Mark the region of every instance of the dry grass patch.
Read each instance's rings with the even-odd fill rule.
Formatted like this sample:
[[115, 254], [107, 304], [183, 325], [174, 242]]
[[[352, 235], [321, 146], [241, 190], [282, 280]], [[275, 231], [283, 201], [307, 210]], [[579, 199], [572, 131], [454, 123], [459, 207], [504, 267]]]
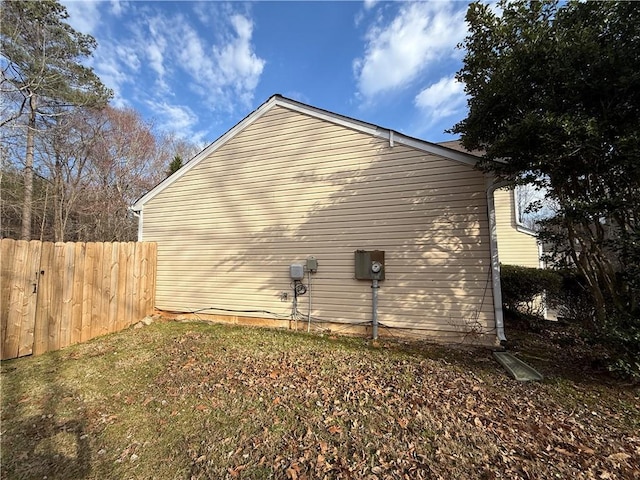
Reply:
[[444, 348], [428, 344], [384, 342], [377, 348], [362, 339], [321, 337], [283, 331], [185, 323], [160, 323], [138, 330], [130, 330], [39, 357], [2, 362], [2, 478], [137, 478], [141, 479], [270, 478], [568, 478], [638, 478], [640, 474], [640, 402], [636, 388], [596, 377], [555, 375], [545, 363], [547, 381], [522, 385], [508, 378], [486, 350]]

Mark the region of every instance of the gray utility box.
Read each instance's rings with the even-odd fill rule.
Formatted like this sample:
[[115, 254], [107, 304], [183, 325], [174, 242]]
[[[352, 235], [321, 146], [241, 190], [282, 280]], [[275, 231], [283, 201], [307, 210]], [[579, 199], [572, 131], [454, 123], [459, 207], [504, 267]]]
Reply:
[[[357, 250], [354, 252], [355, 260], [355, 278], [359, 280], [371, 280], [375, 279], [380, 280], [385, 280], [385, 262], [384, 260], [385, 252], [378, 250], [369, 251], [361, 250]], [[382, 267], [378, 273], [373, 273], [372, 266], [374, 262], [379, 263]]]
[[312, 256], [311, 256], [307, 258], [306, 263], [306, 267], [308, 271], [312, 273], [316, 273], [318, 269], [318, 262], [316, 258]]
[[290, 267], [290, 275], [291, 279], [296, 280], [303, 280], [304, 278], [304, 266], [300, 264], [291, 264]]

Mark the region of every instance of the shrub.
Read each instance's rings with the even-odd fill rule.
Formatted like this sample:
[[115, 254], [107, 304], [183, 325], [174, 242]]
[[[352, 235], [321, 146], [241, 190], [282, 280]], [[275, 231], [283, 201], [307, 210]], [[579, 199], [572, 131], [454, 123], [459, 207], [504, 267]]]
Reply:
[[563, 318], [580, 322], [586, 328], [593, 329], [595, 318], [595, 306], [586, 284], [586, 279], [575, 270], [569, 269], [558, 270], [557, 273], [561, 278], [561, 284], [559, 289], [555, 292], [552, 301], [557, 308], [558, 316]]
[[[518, 318], [527, 321], [530, 328], [537, 329], [540, 325], [536, 320], [541, 318], [545, 304], [556, 309], [559, 317], [578, 322], [582, 325], [584, 334], [591, 342], [605, 347], [608, 353], [603, 359], [610, 370], [636, 380], [640, 379], [640, 313], [638, 309], [623, 313], [617, 312], [611, 307], [604, 324], [596, 322], [595, 306], [587, 287], [585, 278], [575, 270], [569, 269], [555, 271], [509, 265], [501, 265], [501, 279], [504, 309]], [[545, 302], [540, 301], [544, 294]]]
[[545, 306], [550, 306], [558, 298], [562, 283], [562, 277], [555, 272], [542, 269], [510, 265], [501, 265], [501, 279], [503, 303], [505, 308], [515, 314], [522, 314], [537, 317], [542, 317]]

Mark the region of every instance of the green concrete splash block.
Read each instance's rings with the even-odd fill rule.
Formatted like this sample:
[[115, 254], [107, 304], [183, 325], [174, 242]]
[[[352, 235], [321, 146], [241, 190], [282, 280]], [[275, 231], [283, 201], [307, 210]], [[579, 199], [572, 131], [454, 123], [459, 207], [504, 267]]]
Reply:
[[532, 367], [508, 352], [493, 352], [494, 356], [497, 360], [509, 373], [513, 378], [519, 381], [539, 381], [543, 380], [543, 376]]

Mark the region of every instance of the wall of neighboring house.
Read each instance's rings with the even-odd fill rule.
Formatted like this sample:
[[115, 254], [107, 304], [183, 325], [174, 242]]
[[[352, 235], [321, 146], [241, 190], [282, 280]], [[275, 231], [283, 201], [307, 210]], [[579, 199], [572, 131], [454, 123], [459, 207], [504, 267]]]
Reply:
[[527, 233], [516, 223], [516, 214], [514, 194], [514, 190], [510, 189], [499, 189], [494, 192], [494, 196], [499, 259], [502, 264], [517, 265], [535, 268], [540, 268], [540, 254], [537, 239], [532, 233]]
[[[517, 216], [515, 193], [513, 189], [499, 189], [494, 192], [497, 237], [499, 259], [501, 264], [516, 265], [534, 268], [539, 268], [543, 266], [540, 259], [541, 254], [539, 244], [534, 233], [518, 225], [516, 220]], [[547, 308], [543, 295], [536, 298], [530, 308], [541, 313], [547, 320], [557, 320], [557, 311]]]
[[[354, 279], [354, 250], [385, 250], [386, 280], [380, 283], [378, 313], [381, 324], [454, 340], [473, 331], [482, 331], [484, 343], [493, 342], [495, 335], [485, 181], [483, 175], [471, 166], [383, 140], [327, 121], [278, 106], [270, 110], [150, 200], [143, 210], [143, 239], [158, 243], [157, 307], [164, 310], [187, 311], [211, 308], [238, 310], [242, 316], [264, 316], [263, 310], [289, 317], [292, 310], [292, 289], [288, 265], [303, 262], [309, 256], [317, 257], [319, 268], [312, 278], [312, 317], [326, 321], [364, 324], [371, 321], [371, 282]], [[300, 297], [299, 311], [306, 316], [309, 294]]]

